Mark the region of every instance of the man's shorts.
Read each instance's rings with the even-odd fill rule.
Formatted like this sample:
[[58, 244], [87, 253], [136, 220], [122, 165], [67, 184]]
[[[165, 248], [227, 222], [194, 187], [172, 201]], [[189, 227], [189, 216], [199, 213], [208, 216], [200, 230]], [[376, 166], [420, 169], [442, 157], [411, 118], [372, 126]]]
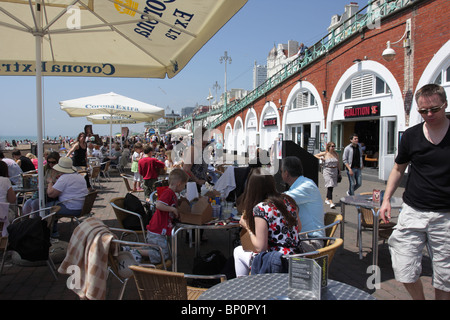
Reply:
[[396, 280], [403, 283], [415, 283], [419, 278], [422, 270], [421, 265], [423, 248], [428, 244], [431, 250], [433, 269], [433, 286], [438, 289], [448, 292], [450, 291], [450, 212], [442, 213], [444, 212], [423, 211], [417, 210], [404, 203], [396, 225], [392, 234], [388, 241]]
[[[170, 259], [170, 251], [168, 242], [166, 236], [147, 231], [147, 233], [146, 238], [148, 243], [152, 244], [157, 245], [162, 248], [164, 257], [165, 261], [166, 260]], [[156, 264], [162, 263], [161, 260], [161, 256], [160, 251], [159, 251], [153, 247], [148, 247], [149, 255], [149, 259], [151, 263]]]

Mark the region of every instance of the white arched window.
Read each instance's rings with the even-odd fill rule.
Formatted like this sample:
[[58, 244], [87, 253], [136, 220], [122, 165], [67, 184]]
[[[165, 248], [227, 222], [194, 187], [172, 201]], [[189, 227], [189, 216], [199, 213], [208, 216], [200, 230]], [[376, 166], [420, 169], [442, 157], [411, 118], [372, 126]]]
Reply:
[[450, 83], [450, 65], [445, 68], [442, 69], [437, 76], [434, 81], [435, 84], [444, 85], [449, 85]]
[[374, 96], [380, 94], [387, 94], [391, 93], [391, 90], [385, 81], [379, 77], [372, 73], [362, 73], [355, 76], [351, 79], [350, 83], [341, 93], [338, 97], [338, 102], [355, 99]]
[[301, 90], [297, 93], [292, 101], [289, 106], [289, 110], [300, 109], [302, 108], [315, 107], [317, 106], [317, 101], [314, 96], [309, 90], [305, 89]]

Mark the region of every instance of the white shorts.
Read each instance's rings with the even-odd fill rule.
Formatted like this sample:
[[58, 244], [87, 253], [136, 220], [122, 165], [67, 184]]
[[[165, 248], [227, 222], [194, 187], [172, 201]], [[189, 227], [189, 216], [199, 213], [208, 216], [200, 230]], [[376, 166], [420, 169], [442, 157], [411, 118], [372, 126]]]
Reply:
[[135, 172], [134, 175], [134, 181], [140, 182], [142, 181], [142, 177], [139, 172]]
[[[148, 243], [160, 246], [163, 251], [164, 259], [166, 260], [170, 259], [170, 250], [167, 238], [165, 235], [161, 235], [148, 231], [147, 232], [146, 238]], [[149, 259], [152, 264], [157, 264], [162, 263], [160, 251], [159, 251], [153, 247], [148, 247], [149, 251]]]
[[415, 283], [419, 278], [422, 270], [421, 265], [423, 248], [428, 244], [431, 250], [433, 269], [433, 286], [438, 289], [443, 291], [450, 292], [450, 212], [442, 213], [444, 212], [423, 211], [417, 210], [404, 203], [396, 225], [392, 234], [388, 241], [391, 254], [393, 268], [396, 280], [403, 283]]

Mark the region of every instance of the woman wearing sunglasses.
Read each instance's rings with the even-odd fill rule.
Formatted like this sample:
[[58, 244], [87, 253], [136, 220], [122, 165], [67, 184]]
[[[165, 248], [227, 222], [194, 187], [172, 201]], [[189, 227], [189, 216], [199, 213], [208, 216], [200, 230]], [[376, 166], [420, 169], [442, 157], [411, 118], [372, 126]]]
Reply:
[[[60, 174], [60, 173], [52, 168], [59, 162], [60, 156], [58, 152], [51, 152], [48, 156], [46, 160], [46, 164], [44, 167], [44, 178], [45, 190], [47, 190], [48, 180], [54, 181], [52, 182], [55, 183]], [[39, 198], [38, 191], [36, 191], [31, 198], [27, 200], [24, 204], [23, 209], [23, 214], [27, 214], [34, 211], [39, 210]], [[45, 202], [48, 203], [57, 200], [53, 198], [49, 198], [47, 194], [45, 194]]]
[[335, 205], [332, 200], [332, 196], [334, 187], [337, 187], [338, 181], [338, 177], [340, 173], [339, 166], [339, 156], [335, 150], [337, 145], [333, 142], [328, 142], [326, 146], [326, 151], [313, 155], [319, 159], [323, 161], [323, 175], [325, 182], [325, 186], [327, 189], [327, 193], [325, 203], [329, 205], [331, 209], [335, 208]]

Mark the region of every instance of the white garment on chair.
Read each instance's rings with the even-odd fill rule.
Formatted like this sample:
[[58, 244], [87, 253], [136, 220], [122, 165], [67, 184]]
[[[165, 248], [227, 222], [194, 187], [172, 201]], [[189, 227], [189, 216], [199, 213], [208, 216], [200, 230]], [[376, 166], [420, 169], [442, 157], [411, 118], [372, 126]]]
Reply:
[[194, 199], [199, 197], [198, 189], [197, 188], [197, 184], [194, 182], [188, 182], [186, 186], [186, 197], [188, 201], [192, 201]]
[[229, 192], [230, 192], [236, 188], [235, 176], [234, 172], [234, 168], [233, 166], [229, 166], [223, 174], [217, 181], [218, 182], [214, 185], [214, 189], [222, 194], [226, 197], [228, 196]]

